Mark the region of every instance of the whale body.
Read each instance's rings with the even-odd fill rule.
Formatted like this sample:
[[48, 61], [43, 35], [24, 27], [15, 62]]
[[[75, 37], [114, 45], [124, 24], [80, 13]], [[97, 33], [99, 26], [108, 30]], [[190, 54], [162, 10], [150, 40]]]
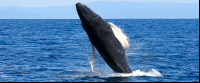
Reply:
[[[125, 54], [125, 50], [127, 50], [129, 45], [119, 42], [124, 39], [121, 39], [121, 40], [117, 38], [113, 31], [114, 28], [111, 27], [115, 26], [113, 24], [108, 22], [104, 20], [98, 15], [90, 9], [90, 8], [80, 2], [76, 4], [76, 6], [77, 12], [80, 18], [82, 25], [83, 28], [86, 32], [92, 45], [94, 46], [105, 61], [114, 72], [119, 73], [132, 73], [132, 71], [129, 66], [126, 55]], [[93, 59], [92, 63], [94, 64], [94, 47], [93, 50]]]

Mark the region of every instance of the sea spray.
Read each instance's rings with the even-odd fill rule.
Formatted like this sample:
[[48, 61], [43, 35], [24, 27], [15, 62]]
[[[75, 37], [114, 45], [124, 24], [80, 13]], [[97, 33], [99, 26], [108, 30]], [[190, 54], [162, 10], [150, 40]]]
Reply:
[[123, 73], [115, 73], [110, 75], [109, 77], [125, 77], [138, 76], [144, 76], [157, 77], [163, 77], [163, 75], [161, 73], [154, 69], [152, 69], [148, 72], [140, 71], [141, 70], [136, 70], [131, 73], [127, 74]]

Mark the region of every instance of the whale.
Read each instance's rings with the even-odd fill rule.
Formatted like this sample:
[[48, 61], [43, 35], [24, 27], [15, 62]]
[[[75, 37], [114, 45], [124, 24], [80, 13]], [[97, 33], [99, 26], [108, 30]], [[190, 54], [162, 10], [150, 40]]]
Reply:
[[117, 38], [116, 35], [113, 30], [118, 28], [112, 28], [116, 26], [115, 25], [109, 22], [105, 21], [102, 17], [97, 14], [84, 4], [80, 2], [76, 3], [76, 8], [77, 12], [82, 24], [83, 29], [84, 29], [87, 34], [92, 45], [93, 52], [92, 55], [92, 64], [94, 64], [94, 60], [95, 52], [94, 48], [96, 48], [96, 49], [104, 60], [113, 71], [117, 73], [132, 73], [132, 71], [128, 63], [128, 60], [126, 55], [125, 54], [125, 49], [126, 51], [128, 47], [127, 43], [125, 44], [122, 42], [119, 41], [121, 40], [123, 41], [125, 39], [120, 39], [120, 37]]

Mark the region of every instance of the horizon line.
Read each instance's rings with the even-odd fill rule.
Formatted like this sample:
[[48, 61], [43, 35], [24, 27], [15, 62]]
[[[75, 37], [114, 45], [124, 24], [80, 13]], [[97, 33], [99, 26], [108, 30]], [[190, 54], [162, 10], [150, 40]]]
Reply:
[[[114, 19], [118, 20], [122, 20], [127, 19], [127, 20], [138, 19], [200, 19], [198, 18], [108, 18], [111, 19], [116, 20]], [[29, 18], [25, 19], [21, 18], [22, 19], [4, 19], [0, 18], [0, 20], [78, 20], [80, 18], [76, 19], [77, 18], [71, 19], [64, 19], [66, 18], [60, 19], [54, 19], [48, 18], [49, 19], [44, 19], [40, 18], [42, 19], [38, 18], [34, 19], [33, 18], [31, 19], [27, 19]]]

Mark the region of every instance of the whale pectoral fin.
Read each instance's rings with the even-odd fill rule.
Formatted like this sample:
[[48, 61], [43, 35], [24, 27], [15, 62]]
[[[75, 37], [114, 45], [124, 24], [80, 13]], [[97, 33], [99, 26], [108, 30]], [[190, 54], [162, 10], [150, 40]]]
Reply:
[[95, 54], [95, 49], [93, 44], [92, 47], [92, 61], [91, 66], [93, 72], [94, 66]]
[[121, 29], [113, 24], [114, 23], [108, 22], [109, 25], [110, 23], [111, 29], [112, 29], [115, 36], [119, 41], [122, 45], [124, 47], [125, 51], [128, 50], [129, 46], [128, 37], [123, 33]]

